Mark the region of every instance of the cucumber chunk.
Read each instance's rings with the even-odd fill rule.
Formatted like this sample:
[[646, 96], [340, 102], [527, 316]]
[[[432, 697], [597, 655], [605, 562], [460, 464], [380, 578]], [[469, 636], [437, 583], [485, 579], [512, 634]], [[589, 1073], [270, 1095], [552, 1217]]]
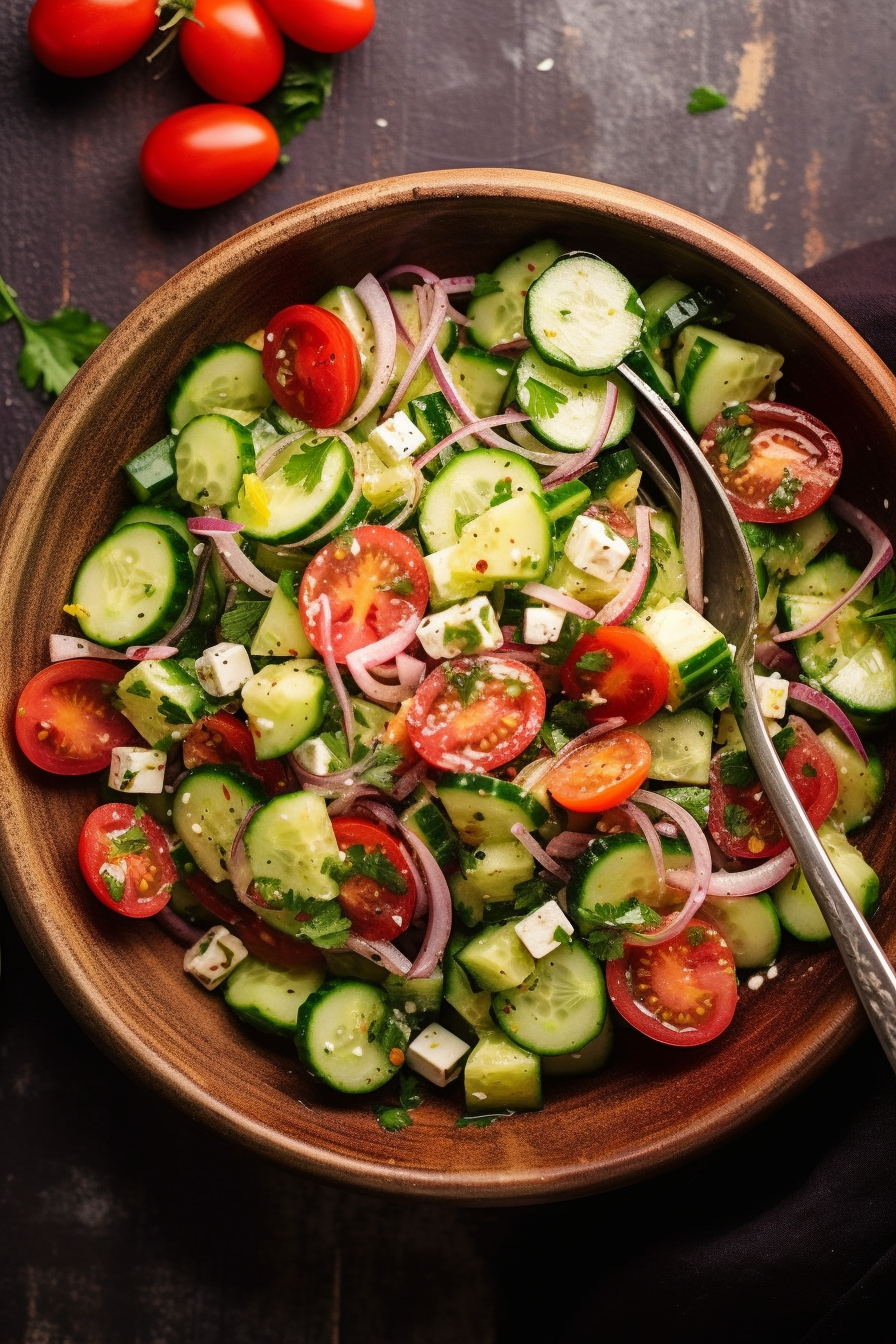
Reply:
[[723, 635], [682, 599], [677, 599], [666, 607], [644, 609], [632, 617], [631, 624], [652, 639], [670, 668], [669, 707], [674, 710], [703, 694], [719, 677], [733, 669], [731, 654]]
[[215, 883], [229, 878], [229, 858], [234, 838], [245, 815], [255, 806], [265, 801], [266, 795], [261, 783], [236, 765], [206, 764], [191, 770], [180, 783], [175, 794], [172, 807], [172, 825], [200, 870]]
[[580, 484], [586, 485], [596, 499], [609, 498], [612, 488], [621, 484], [636, 474], [640, 477], [637, 461], [630, 448], [625, 447], [606, 454], [600, 453], [595, 466], [591, 467], [580, 479]]
[[781, 927], [777, 912], [770, 895], [764, 893], [756, 896], [731, 898], [707, 898], [703, 908], [707, 916], [718, 925], [734, 957], [735, 965], [738, 969], [751, 969], [770, 965], [776, 958], [780, 949]]
[[112, 532], [88, 553], [77, 571], [72, 590], [72, 602], [84, 611], [77, 619], [83, 633], [88, 639], [111, 648], [123, 648], [133, 644], [149, 644], [165, 633], [179, 617], [189, 595], [193, 572], [188, 545], [171, 528], [136, 522]]
[[489, 991], [475, 989], [462, 965], [457, 961], [457, 955], [470, 940], [469, 936], [453, 932], [449, 941], [444, 960], [444, 1000], [455, 1012], [461, 1021], [476, 1034], [495, 1029], [490, 1015], [491, 997]]
[[449, 370], [458, 392], [477, 417], [488, 417], [498, 413], [503, 403], [514, 372], [515, 362], [512, 356], [492, 355], [473, 346], [465, 346], [457, 349], [448, 362]]
[[299, 1009], [295, 1047], [309, 1071], [338, 1091], [351, 1094], [365, 1094], [380, 1088], [394, 1076], [400, 1066], [390, 1063], [390, 1050], [407, 1043], [407, 1035], [394, 1017], [385, 994], [378, 986], [356, 980], [342, 980], [325, 984], [309, 996]]
[[[339, 850], [324, 800], [320, 795], [301, 791], [274, 798], [259, 808], [248, 824], [244, 836], [245, 849], [254, 880], [269, 880], [282, 892], [291, 891], [304, 898], [331, 900], [338, 896], [339, 886], [333, 877], [324, 875], [320, 869], [326, 858], [339, 859]], [[295, 917], [287, 910], [258, 910], [262, 917], [288, 932], [296, 932]]]
[[267, 407], [273, 399], [263, 373], [261, 353], [242, 343], [227, 343], [206, 348], [189, 362], [178, 377], [167, 399], [166, 406], [172, 429], [180, 430], [193, 418], [208, 412], [230, 409], [249, 411], [256, 415]]
[[451, 434], [460, 424], [441, 390], [409, 400], [407, 414], [424, 436], [428, 447], [433, 447]]
[[515, 931], [514, 922], [491, 926], [476, 935], [456, 954], [457, 961], [480, 988], [492, 991], [515, 988], [530, 976], [535, 968], [535, 962]]
[[671, 376], [661, 358], [661, 352], [647, 343], [642, 336], [638, 348], [628, 355], [626, 361], [629, 368], [635, 373], [656, 393], [672, 406], [677, 406], [680, 400], [680, 395]]
[[[819, 838], [857, 909], [868, 919], [874, 914], [879, 902], [879, 880], [876, 873], [845, 837], [829, 823], [824, 823], [819, 830]], [[772, 894], [781, 925], [800, 941], [823, 942], [830, 938], [830, 930], [807, 883], [798, 867], [776, 885]]]
[[418, 522], [421, 537], [430, 553], [452, 545], [458, 541], [466, 524], [484, 514], [491, 506], [527, 493], [542, 496], [541, 479], [531, 463], [517, 453], [481, 448], [459, 454], [448, 463], [427, 486], [419, 507]]
[[668, 602], [685, 597], [686, 587], [683, 554], [672, 515], [665, 510], [656, 509], [650, 519], [651, 535], [651, 553], [652, 569], [646, 596], [649, 603], [654, 605], [660, 597]]
[[547, 445], [569, 451], [583, 451], [594, 441], [606, 404], [608, 380], [614, 383], [618, 394], [617, 405], [604, 446], [616, 446], [630, 431], [635, 417], [635, 397], [626, 380], [618, 375], [607, 377], [598, 375], [587, 378], [575, 375], [546, 363], [534, 350], [526, 350], [521, 357], [515, 375], [516, 399], [521, 409], [531, 417], [529, 428]]
[[541, 580], [547, 575], [552, 559], [551, 528], [541, 497], [530, 491], [498, 504], [464, 526], [456, 546], [452, 548], [451, 570], [456, 574], [475, 576], [490, 586], [497, 582], [525, 582]]
[[207, 701], [200, 684], [172, 659], [162, 660], [145, 660], [130, 669], [118, 684], [116, 695], [118, 706], [144, 739], [155, 749], [167, 751], [175, 742], [183, 739], [189, 726], [207, 712]]
[[444, 988], [444, 977], [442, 969], [437, 967], [431, 976], [410, 980], [396, 974], [389, 974], [383, 982], [383, 988], [392, 1010], [397, 1011], [414, 1031], [426, 1025], [438, 1016], [441, 1006]]
[[642, 736], [650, 745], [652, 758], [650, 776], [657, 781], [702, 786], [708, 785], [713, 729], [711, 716], [692, 706], [674, 713], [663, 710], [641, 724], [633, 726], [633, 731]]
[[825, 504], [807, 516], [792, 523], [780, 525], [770, 524], [767, 529], [772, 535], [763, 557], [767, 568], [772, 574], [797, 576], [804, 573], [809, 563], [814, 560], [837, 533], [838, 527], [831, 509]]
[[741, 341], [703, 326], [693, 325], [684, 328], [678, 339], [673, 358], [673, 368], [687, 418], [695, 433], [700, 434], [711, 420], [729, 403], [762, 399], [774, 385], [775, 377], [783, 365], [784, 357], [769, 346]]
[[[574, 861], [570, 881], [567, 887], [567, 899], [570, 916], [584, 933], [589, 933], [601, 924], [597, 907], [621, 905], [631, 897], [651, 906], [662, 909], [682, 901], [681, 893], [664, 886], [660, 892], [655, 864], [646, 841], [642, 835], [633, 832], [595, 837], [581, 856]], [[663, 838], [662, 846], [666, 868], [690, 867], [692, 861], [689, 848], [683, 840]]]
[[263, 481], [252, 475], [245, 477], [236, 502], [227, 508], [227, 518], [242, 523], [246, 535], [269, 544], [299, 541], [310, 535], [336, 514], [350, 496], [354, 479], [354, 463], [348, 448], [339, 440], [324, 433], [312, 434], [288, 440], [266, 469]]
[[228, 415], [209, 413], [195, 417], [179, 433], [175, 455], [177, 474], [177, 491], [181, 498], [194, 505], [224, 507], [236, 501], [244, 474], [254, 470], [255, 452], [252, 437], [248, 430]]
[[565, 1077], [589, 1075], [596, 1072], [605, 1065], [612, 1051], [614, 1035], [612, 1018], [607, 1015], [600, 1033], [579, 1051], [565, 1055], [541, 1057], [542, 1072], [545, 1077]]
[[500, 263], [492, 274], [493, 291], [471, 299], [466, 312], [471, 324], [467, 329], [470, 339], [484, 349], [522, 338], [524, 327], [524, 309], [525, 297], [532, 283], [555, 261], [562, 255], [562, 249], [555, 241], [548, 239], [536, 243], [517, 252]]
[[223, 992], [225, 1002], [240, 1019], [264, 1031], [279, 1035], [293, 1037], [296, 1032], [299, 1009], [309, 996], [319, 988], [324, 978], [325, 972], [323, 964], [288, 969], [271, 965], [250, 955], [244, 959], [225, 981]]
[[140, 503], [148, 503], [156, 500], [176, 487], [176, 470], [174, 457], [177, 437], [169, 434], [140, 453], [122, 468], [126, 482], [131, 492]]
[[449, 885], [455, 910], [466, 925], [471, 928], [479, 924], [483, 918], [507, 910], [509, 901], [511, 910], [517, 884], [527, 881], [534, 876], [534, 858], [520, 842], [512, 838], [501, 840], [482, 840], [475, 849], [476, 865], [466, 872], [458, 871], [449, 876]]
[[830, 815], [831, 822], [849, 834], [869, 822], [883, 795], [885, 786], [885, 772], [879, 756], [872, 746], [868, 751], [867, 765], [838, 730], [830, 727], [819, 734], [819, 740], [837, 767], [838, 781], [838, 797]]
[[256, 630], [249, 652], [254, 657], [287, 657], [295, 659], [305, 659], [313, 656], [314, 651], [306, 636], [297, 605], [297, 595], [298, 581], [295, 572], [284, 570], [279, 576], [278, 585]]
[[465, 844], [476, 846], [487, 840], [510, 840], [510, 827], [521, 822], [530, 833], [548, 821], [548, 812], [533, 796], [512, 783], [488, 775], [447, 773], [442, 776], [437, 788], [439, 798], [460, 838]]
[[465, 1107], [470, 1114], [486, 1114], [507, 1109], [514, 1111], [537, 1110], [542, 1106], [541, 1069], [539, 1057], [515, 1045], [500, 1031], [494, 1029], [484, 1033], [468, 1057], [464, 1069]]
[[592, 954], [579, 942], [570, 942], [539, 959], [533, 972], [518, 988], [497, 993], [492, 1000], [492, 1013], [501, 1030], [515, 1043], [540, 1055], [563, 1055], [582, 1049], [600, 1033], [606, 1016], [607, 1000], [602, 970]]
[[581, 481], [569, 481], [548, 489], [544, 494], [544, 501], [548, 517], [552, 523], [580, 512], [588, 506], [591, 500], [591, 491]]
[[422, 790], [425, 796], [415, 797], [411, 804], [401, 815], [401, 820], [428, 848], [443, 869], [451, 862], [455, 850], [454, 838], [445, 817], [426, 792]]
[[605, 374], [612, 372], [638, 345], [644, 322], [644, 311], [636, 292], [627, 279], [611, 264], [592, 254], [582, 252], [562, 257], [546, 270], [530, 287], [525, 304], [525, 334], [546, 362], [580, 375]]
[[327, 696], [326, 683], [322, 665], [318, 660], [300, 658], [269, 665], [258, 672], [241, 688], [242, 702], [254, 738], [257, 758], [264, 760], [284, 755], [302, 743], [319, 729], [325, 717]]
[[646, 326], [651, 340], [664, 347], [671, 343], [672, 338], [683, 328], [695, 322], [715, 326], [731, 317], [726, 311], [726, 294], [716, 286], [707, 283], [698, 289], [666, 275], [641, 295], [647, 317]]

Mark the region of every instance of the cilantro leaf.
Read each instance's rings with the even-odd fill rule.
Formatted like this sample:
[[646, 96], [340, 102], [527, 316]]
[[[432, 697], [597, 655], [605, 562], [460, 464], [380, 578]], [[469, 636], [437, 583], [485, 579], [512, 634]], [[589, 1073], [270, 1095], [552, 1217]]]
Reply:
[[464, 528], [469, 523], [481, 515], [475, 513], [471, 514], [464, 514], [456, 509], [454, 525], [456, 537], [460, 538]]
[[147, 685], [142, 681], [138, 680], [129, 685], [126, 689], [125, 693], [141, 698], [150, 698], [151, 693]]
[[332, 93], [334, 64], [334, 57], [294, 47], [286, 65], [280, 82], [263, 105], [263, 110], [277, 130], [281, 145], [285, 146], [293, 137], [301, 133], [309, 121], [320, 118], [325, 103]]
[[249, 647], [268, 605], [265, 601], [249, 600], [236, 603], [234, 607], [222, 614], [219, 623], [222, 639]]
[[381, 1128], [390, 1133], [398, 1132], [412, 1125], [413, 1121], [406, 1108], [399, 1106], [380, 1105], [374, 1108], [374, 1115]]
[[447, 684], [455, 691], [462, 705], [467, 706], [479, 698], [478, 688], [482, 683], [493, 679], [485, 663], [474, 662], [470, 668], [466, 670], [446, 665], [443, 669]]
[[490, 501], [490, 507], [494, 507], [499, 504], [511, 500], [513, 493], [513, 489], [511, 477], [507, 477], [498, 480], [495, 485], [494, 493]]
[[[586, 701], [560, 700], [554, 706], [550, 712], [549, 718], [554, 730], [563, 734], [568, 741], [587, 730], [588, 724], [586, 712], [589, 707]], [[561, 745], [567, 745], [564, 741]]]
[[710, 86], [698, 86], [691, 91], [687, 105], [687, 112], [692, 115], [699, 115], [726, 107], [728, 103], [728, 97]]
[[796, 730], [790, 725], [788, 725], [773, 736], [772, 741], [779, 756], [783, 760], [789, 750], [796, 744], [797, 739]]
[[553, 665], [561, 664], [565, 662], [579, 638], [586, 633], [592, 633], [598, 629], [598, 624], [594, 621], [584, 620], [567, 612], [557, 640], [540, 647], [540, 656], [542, 660]]
[[337, 900], [328, 901], [302, 897], [290, 889], [285, 888], [277, 878], [260, 878], [253, 883], [255, 891], [268, 909], [285, 909], [302, 918], [297, 920], [292, 935], [322, 949], [342, 947], [351, 928], [350, 920], [345, 917]]
[[104, 865], [99, 871], [99, 875], [105, 886], [111, 899], [117, 903], [123, 899], [125, 883], [121, 879], [116, 876]]
[[804, 482], [792, 474], [789, 469], [785, 466], [782, 477], [774, 492], [770, 494], [768, 501], [769, 507], [775, 510], [788, 510], [793, 508], [797, 496], [803, 487]]
[[739, 788], [748, 788], [756, 781], [756, 774], [755, 769], [747, 751], [743, 750], [727, 751], [721, 754], [719, 764], [721, 781], [723, 785]]
[[706, 930], [701, 926], [697, 925], [687, 929], [687, 939], [690, 945], [696, 947], [702, 944], [706, 938]]
[[804, 778], [816, 778], [818, 772], [809, 762], [804, 762], [801, 772]]
[[110, 332], [106, 324], [94, 320], [83, 310], [61, 307], [48, 320], [36, 321], [27, 317], [17, 303], [15, 294], [0, 277], [0, 323], [16, 319], [23, 336], [23, 345], [17, 368], [19, 379], [27, 389], [32, 389], [41, 384], [43, 390], [52, 397], [58, 396], [80, 367]]
[[388, 890], [400, 894], [407, 890], [407, 882], [382, 849], [376, 848], [369, 854], [361, 843], [348, 846], [345, 862], [329, 856], [325, 859], [322, 868], [323, 875], [332, 877], [342, 885], [355, 875], [367, 877]]
[[166, 695], [162, 695], [159, 705], [159, 716], [167, 723], [171, 725], [190, 725], [194, 721], [189, 711]]
[[469, 1127], [478, 1128], [484, 1128], [489, 1126], [499, 1119], [511, 1117], [516, 1113], [510, 1109], [500, 1112], [478, 1115], [467, 1115], [459, 1117], [455, 1122], [455, 1127], [460, 1129]]
[[736, 804], [729, 804], [725, 806], [723, 815], [724, 825], [729, 834], [738, 838], [743, 838], [750, 834], [752, 828], [747, 810], [743, 806]]
[[555, 929], [553, 935], [554, 940], [564, 946], [570, 946], [572, 941], [570, 936], [562, 926], [558, 925]]
[[110, 845], [107, 858], [115, 859], [128, 854], [145, 852], [149, 847], [149, 841], [144, 831], [137, 825], [133, 825], [121, 835], [116, 837], [110, 837]]
[[600, 673], [606, 671], [611, 667], [613, 660], [612, 655], [606, 651], [598, 650], [583, 654], [576, 662], [576, 669], [583, 672]]
[[283, 478], [288, 486], [302, 485], [307, 491], [311, 491], [320, 483], [326, 459], [336, 440], [330, 436], [321, 440], [315, 440], [299, 445], [299, 452], [292, 454], [282, 468]]
[[403, 1069], [399, 1077], [399, 1094], [401, 1107], [408, 1111], [415, 1109], [421, 1105], [426, 1100], [426, 1089], [422, 1079], [408, 1069]]
[[715, 439], [716, 447], [723, 450], [727, 457], [727, 467], [729, 471], [735, 472], [748, 463], [752, 453], [751, 442], [755, 432], [755, 427], [752, 423], [745, 425], [736, 422], [719, 429]]
[[520, 389], [526, 393], [526, 404], [524, 408], [534, 419], [554, 418], [562, 405], [568, 402], [568, 396], [533, 377], [529, 377]]
[[883, 636], [891, 656], [896, 656], [896, 573], [889, 565], [878, 577], [875, 587], [873, 604], [862, 614], [861, 619], [877, 626]]
[[[661, 795], [677, 803], [695, 819], [704, 829], [708, 823], [710, 792], [708, 788], [697, 786], [674, 786], [669, 788], [658, 790]], [[653, 819], [659, 817], [659, 813], [652, 810], [648, 813]]]
[[492, 294], [503, 292], [503, 287], [491, 273], [484, 272], [476, 274], [474, 287], [472, 291], [472, 298], [478, 298], [485, 297]]
[[597, 959], [602, 961], [617, 960], [623, 956], [625, 949], [624, 934], [618, 930], [608, 929], [599, 929], [589, 934], [586, 940], [590, 950]]
[[630, 897], [619, 903], [598, 904], [588, 914], [588, 922], [597, 926], [586, 936], [586, 941], [593, 954], [600, 960], [615, 960], [624, 954], [624, 936], [626, 932], [645, 930], [658, 927], [662, 922], [661, 916], [649, 906], [634, 897]]
[[526, 913], [538, 908], [554, 898], [557, 888], [552, 886], [543, 878], [537, 876], [514, 885], [514, 911]]

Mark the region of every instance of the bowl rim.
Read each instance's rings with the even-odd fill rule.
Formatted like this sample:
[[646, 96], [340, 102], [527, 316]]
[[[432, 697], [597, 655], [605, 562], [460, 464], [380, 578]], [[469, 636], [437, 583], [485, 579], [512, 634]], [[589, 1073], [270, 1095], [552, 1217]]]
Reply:
[[[802, 281], [750, 243], [684, 209], [636, 191], [589, 179], [532, 170], [471, 168], [416, 173], [353, 186], [298, 204], [248, 227], [201, 255], [148, 296], [113, 330], [46, 415], [22, 457], [0, 508], [0, 548], [15, 547], [31, 462], [39, 455], [44, 464], [61, 454], [95, 394], [124, 366], [136, 340], [144, 341], [197, 299], [223, 266], [230, 269], [257, 254], [261, 233], [265, 250], [330, 221], [411, 202], [463, 197], [510, 197], [577, 206], [592, 213], [655, 228], [726, 265], [783, 304], [817, 334], [853, 372], [896, 428], [896, 377], [847, 321]], [[679, 1142], [663, 1141], [597, 1164], [558, 1166], [549, 1176], [527, 1171], [421, 1170], [337, 1153], [287, 1136], [213, 1097], [168, 1060], [131, 1036], [91, 978], [58, 955], [46, 934], [42, 904], [29, 887], [28, 874], [7, 820], [9, 806], [0, 799], [0, 875], [14, 920], [46, 979], [92, 1038], [117, 1064], [192, 1116], [263, 1155], [319, 1179], [381, 1193], [401, 1193], [460, 1203], [518, 1203], [567, 1198], [624, 1185], [688, 1160], [757, 1123], [813, 1080], [859, 1035], [865, 1022], [857, 1001], [847, 997], [812, 1050], [789, 1050], [779, 1070], [745, 1103], [741, 1096], [729, 1096], [692, 1125]], [[67, 421], [66, 432], [55, 435], [57, 423]]]

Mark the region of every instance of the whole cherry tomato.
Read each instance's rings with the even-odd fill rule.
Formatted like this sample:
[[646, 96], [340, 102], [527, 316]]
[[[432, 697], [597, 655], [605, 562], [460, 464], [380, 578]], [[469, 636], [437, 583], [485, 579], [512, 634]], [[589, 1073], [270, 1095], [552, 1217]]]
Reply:
[[334, 53], [346, 51], [360, 44], [368, 36], [374, 25], [376, 13], [374, 0], [264, 0], [265, 6], [284, 33], [302, 46], [319, 52]]
[[279, 81], [284, 68], [285, 50], [282, 35], [260, 0], [196, 0], [191, 20], [181, 22], [179, 32], [180, 54], [189, 73], [202, 90], [212, 97], [230, 103], [247, 104], [256, 102], [267, 94]]
[[215, 205], [235, 197], [260, 182], [277, 163], [280, 153], [280, 142], [276, 131], [269, 120], [253, 109], [233, 104], [218, 103], [187, 108], [168, 117], [152, 130], [144, 143], [140, 157], [140, 172], [147, 190], [166, 205], [188, 209]]
[[106, 73], [134, 57], [154, 33], [158, 24], [157, 0], [36, 0], [28, 18], [28, 37], [33, 53], [44, 66], [56, 74], [71, 77], [86, 77]]

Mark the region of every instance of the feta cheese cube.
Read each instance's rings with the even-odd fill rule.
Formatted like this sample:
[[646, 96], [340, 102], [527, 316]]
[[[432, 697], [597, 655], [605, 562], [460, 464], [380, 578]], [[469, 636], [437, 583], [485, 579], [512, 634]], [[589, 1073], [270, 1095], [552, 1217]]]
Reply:
[[425, 650], [431, 657], [438, 659], [454, 658], [462, 654], [475, 654], [499, 648], [504, 641], [502, 631], [492, 606], [483, 595], [454, 605], [424, 618], [417, 628], [416, 635]]
[[408, 1066], [426, 1080], [442, 1088], [451, 1082], [459, 1075], [463, 1061], [471, 1047], [465, 1042], [437, 1022], [427, 1027], [412, 1040], [405, 1054], [405, 1060]]
[[191, 974], [208, 990], [214, 990], [249, 953], [238, 937], [222, 925], [210, 927], [195, 944], [186, 951], [183, 964], [185, 972]]
[[573, 926], [557, 902], [552, 900], [532, 912], [515, 925], [515, 932], [530, 954], [536, 961], [560, 947], [560, 940], [556, 939], [555, 933], [558, 928], [571, 936], [574, 931]]
[[335, 759], [332, 751], [320, 737], [314, 737], [308, 739], [296, 748], [294, 754], [302, 768], [313, 774], [324, 776], [329, 772], [330, 763]]
[[368, 438], [368, 442], [383, 462], [388, 466], [393, 466], [416, 453], [426, 444], [425, 436], [413, 423], [404, 411], [399, 410], [391, 417], [373, 429]]
[[204, 690], [211, 696], [222, 697], [236, 694], [254, 674], [248, 650], [241, 644], [223, 642], [205, 649], [195, 663], [195, 674]]
[[561, 632], [565, 616], [563, 611], [553, 607], [526, 607], [523, 617], [523, 642], [532, 645], [542, 645], [557, 640]]
[[627, 542], [601, 520], [580, 514], [575, 520], [566, 540], [564, 552], [571, 564], [586, 573], [605, 582], [613, 582], [621, 567], [630, 557], [631, 553]]
[[767, 677], [756, 675], [755, 681], [760, 711], [764, 718], [778, 720], [783, 719], [786, 713], [789, 688], [789, 682], [781, 678], [777, 672]]
[[117, 747], [112, 750], [108, 782], [111, 789], [136, 793], [162, 793], [167, 756], [164, 751], [147, 748], [131, 747]]

